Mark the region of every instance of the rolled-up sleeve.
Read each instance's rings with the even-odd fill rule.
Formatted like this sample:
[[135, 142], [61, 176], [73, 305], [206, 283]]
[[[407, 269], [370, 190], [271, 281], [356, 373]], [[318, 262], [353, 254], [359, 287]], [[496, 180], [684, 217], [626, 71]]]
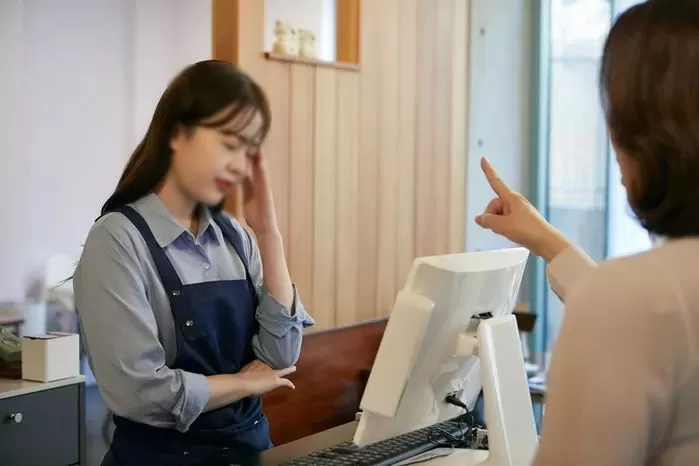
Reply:
[[238, 225], [235, 225], [245, 233], [250, 273], [252, 279], [256, 286], [259, 300], [256, 316], [260, 329], [253, 339], [253, 348], [257, 357], [272, 367], [279, 369], [294, 365], [298, 360], [300, 354], [303, 336], [303, 328], [312, 326], [315, 322], [305, 310], [295, 286], [293, 302], [291, 308], [284, 306], [271, 296], [263, 284], [263, 270], [260, 253], [255, 240], [249, 232]]
[[90, 232], [74, 277], [75, 300], [87, 353], [100, 390], [109, 408], [116, 414], [141, 423], [186, 431], [204, 409], [210, 396], [209, 384], [204, 375], [171, 369], [166, 365], [165, 352], [158, 338], [158, 328], [147, 294], [143, 269], [138, 260], [134, 245], [124, 227], [106, 216]]

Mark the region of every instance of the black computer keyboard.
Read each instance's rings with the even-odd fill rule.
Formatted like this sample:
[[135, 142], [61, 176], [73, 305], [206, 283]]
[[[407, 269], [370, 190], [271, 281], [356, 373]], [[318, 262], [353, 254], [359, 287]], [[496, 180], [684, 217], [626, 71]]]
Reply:
[[339, 466], [386, 466], [393, 465], [439, 447], [446, 446], [458, 446], [454, 443], [464, 443], [468, 441], [467, 435], [468, 431], [467, 423], [461, 418], [457, 418], [381, 441], [361, 448], [348, 441], [311, 454], [305, 457], [283, 463], [283, 465], [294, 466], [322, 466], [326, 465]]

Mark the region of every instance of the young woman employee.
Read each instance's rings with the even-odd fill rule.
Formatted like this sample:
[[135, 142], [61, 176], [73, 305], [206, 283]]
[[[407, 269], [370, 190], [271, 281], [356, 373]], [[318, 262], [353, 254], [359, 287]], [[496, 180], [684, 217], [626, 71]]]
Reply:
[[614, 23], [602, 56], [601, 80], [604, 111], [630, 205], [646, 231], [669, 240], [665, 244], [643, 253], [595, 264], [541, 217], [530, 204], [501, 181], [487, 161], [483, 161], [484, 172], [497, 195], [476, 222], [523, 245], [547, 261], [551, 286], [565, 302], [565, 314], [548, 375], [547, 405], [540, 445], [533, 466], [691, 466], [699, 464], [699, 231], [699, 2], [695, 0], [650, 0], [630, 8]]
[[[131, 157], [112, 196], [104, 203], [102, 214], [89, 233], [74, 279], [76, 302], [90, 364], [103, 397], [114, 414], [116, 431], [102, 466], [126, 466], [256, 464], [258, 453], [270, 446], [269, 427], [261, 409], [260, 395], [280, 387], [294, 387], [285, 377], [292, 372], [300, 350], [303, 327], [314, 324], [303, 307], [290, 280], [261, 148], [270, 127], [270, 108], [261, 88], [232, 64], [212, 60], [193, 64], [176, 77], [161, 97], [147, 133]], [[255, 239], [237, 221], [219, 211], [225, 195], [239, 183], [244, 187], [244, 213]]]

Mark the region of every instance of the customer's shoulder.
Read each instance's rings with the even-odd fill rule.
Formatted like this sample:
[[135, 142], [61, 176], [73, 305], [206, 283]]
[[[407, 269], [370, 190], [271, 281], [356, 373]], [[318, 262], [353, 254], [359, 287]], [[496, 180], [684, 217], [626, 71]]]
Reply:
[[699, 242], [683, 245], [671, 244], [636, 254], [605, 261], [588, 274], [575, 290], [575, 299], [623, 308], [633, 309], [637, 314], [643, 309], [653, 313], [675, 313], [683, 307], [682, 302], [686, 300], [687, 293], [694, 292], [686, 287], [696, 288], [699, 281], [699, 267], [687, 267], [686, 262], [699, 259]]
[[670, 242], [662, 246], [656, 247], [639, 253], [610, 260], [603, 262], [599, 268], [599, 273], [604, 276], [619, 277], [631, 282], [650, 283], [656, 283], [659, 277], [669, 278], [680, 275], [685, 276], [689, 273], [699, 279], [699, 267], [694, 266], [699, 262], [699, 239], [688, 239]]

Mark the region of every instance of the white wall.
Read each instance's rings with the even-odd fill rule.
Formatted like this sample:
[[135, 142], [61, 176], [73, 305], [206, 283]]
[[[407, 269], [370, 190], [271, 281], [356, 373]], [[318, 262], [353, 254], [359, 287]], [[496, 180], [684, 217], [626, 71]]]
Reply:
[[480, 156], [487, 156], [497, 170], [502, 179], [514, 189], [526, 195], [530, 195], [531, 122], [536, 116], [531, 97], [532, 54], [531, 7], [528, 2], [513, 0], [494, 2], [490, 0], [471, 0], [470, 75], [469, 102], [469, 147], [467, 169], [467, 208], [466, 247], [467, 251], [494, 249], [512, 246], [509, 241], [482, 229], [473, 222], [473, 218], [482, 211], [494, 196], [479, 167]]
[[1, 0], [0, 5], [0, 102], [4, 103], [0, 117], [0, 218], [4, 219], [0, 233], [0, 302], [23, 299], [32, 283], [40, 277], [43, 266], [50, 255], [58, 253], [79, 254], [81, 245], [104, 200], [111, 192], [131, 151], [144, 132], [158, 98], [175, 73], [191, 62], [211, 57], [210, 0], [159, 0], [137, 1], [109, 0]]
[[313, 31], [316, 35], [316, 57], [322, 60], [335, 61], [336, 53], [336, 0], [254, 0], [258, 1], [265, 1], [265, 50], [271, 50], [274, 39], [274, 24], [276, 20], [288, 22], [296, 29], [307, 29]]
[[[14, 200], [28, 190], [22, 181], [27, 179], [28, 165], [19, 157], [23, 142], [22, 132], [23, 110], [21, 103], [22, 75], [21, 50], [20, 43], [22, 34], [21, 11], [21, 0], [4, 0], [0, 5], [0, 61], [3, 65], [0, 75], [0, 101], [4, 107], [0, 114], [0, 161], [3, 165], [0, 169], [0, 218], [2, 222], [0, 233], [0, 287], [5, 295], [9, 291], [19, 290], [20, 281], [13, 271], [17, 268], [23, 255], [15, 246], [21, 242], [25, 232], [23, 226], [26, 222], [27, 213], [13, 205]], [[11, 62], [15, 66], [5, 66]]]

